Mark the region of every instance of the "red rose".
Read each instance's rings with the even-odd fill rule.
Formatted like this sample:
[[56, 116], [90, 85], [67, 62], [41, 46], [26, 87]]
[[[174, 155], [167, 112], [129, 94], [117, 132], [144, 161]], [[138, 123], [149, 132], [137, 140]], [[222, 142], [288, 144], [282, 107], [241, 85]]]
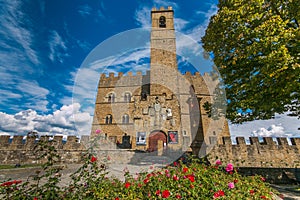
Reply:
[[251, 190], [249, 191], [251, 195], [255, 193], [255, 191], [253, 190]]
[[156, 193], [157, 196], [161, 195], [160, 194], [160, 190], [157, 190]]
[[174, 196], [178, 199], [181, 199], [182, 198], [180, 194], [176, 194], [176, 196]]
[[175, 181], [179, 180], [179, 177], [175, 175], [173, 175], [173, 180]]
[[218, 198], [224, 196], [225, 195], [224, 191], [220, 190], [216, 192], [215, 192], [213, 196], [214, 198]]
[[92, 156], [90, 161], [93, 163], [93, 162], [97, 161], [97, 158], [93, 156]]
[[125, 184], [125, 188], [129, 188], [131, 184], [132, 183], [126, 182]]
[[194, 176], [188, 176], [188, 179], [192, 182], [194, 182], [195, 181]]
[[144, 182], [146, 185], [149, 181], [149, 180], [148, 178], [144, 179], [143, 183]]
[[186, 167], [185, 168], [184, 166], [183, 171], [185, 174], [188, 170], [188, 168]]
[[164, 190], [162, 193], [162, 198], [168, 198], [170, 196], [170, 192], [168, 190]]

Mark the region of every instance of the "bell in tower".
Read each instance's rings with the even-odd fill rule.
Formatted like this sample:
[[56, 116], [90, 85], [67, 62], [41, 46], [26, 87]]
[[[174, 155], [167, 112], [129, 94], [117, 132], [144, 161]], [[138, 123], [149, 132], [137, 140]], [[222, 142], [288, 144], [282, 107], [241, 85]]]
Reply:
[[160, 9], [153, 8], [151, 12], [152, 27], [151, 34], [151, 40], [150, 63], [150, 69], [151, 73], [150, 77], [151, 85], [150, 91], [151, 95], [159, 95], [165, 93], [162, 86], [166, 87], [175, 93], [176, 89], [176, 81], [178, 72], [177, 68], [176, 47], [176, 42], [174, 26], [174, 12], [172, 7], [165, 8], [161, 7]]

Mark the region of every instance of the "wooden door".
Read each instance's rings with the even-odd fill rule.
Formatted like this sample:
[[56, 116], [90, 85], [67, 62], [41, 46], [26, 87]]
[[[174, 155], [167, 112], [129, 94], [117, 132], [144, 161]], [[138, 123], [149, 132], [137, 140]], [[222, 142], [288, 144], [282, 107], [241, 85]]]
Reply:
[[152, 152], [153, 151], [157, 151], [158, 149], [158, 141], [161, 140], [162, 140], [165, 145], [167, 141], [167, 138], [165, 134], [163, 132], [157, 131], [158, 132], [154, 132], [150, 134], [149, 139], [149, 146], [148, 150]]

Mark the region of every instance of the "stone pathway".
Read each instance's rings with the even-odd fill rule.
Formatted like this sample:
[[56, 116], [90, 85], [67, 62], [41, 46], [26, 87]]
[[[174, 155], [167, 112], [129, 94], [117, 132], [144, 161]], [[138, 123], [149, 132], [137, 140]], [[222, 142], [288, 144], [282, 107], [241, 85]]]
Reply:
[[272, 184], [271, 186], [278, 191], [283, 195], [283, 199], [286, 200], [300, 200], [300, 189], [299, 191], [295, 191], [294, 188], [300, 188], [300, 186], [298, 185], [276, 185]]

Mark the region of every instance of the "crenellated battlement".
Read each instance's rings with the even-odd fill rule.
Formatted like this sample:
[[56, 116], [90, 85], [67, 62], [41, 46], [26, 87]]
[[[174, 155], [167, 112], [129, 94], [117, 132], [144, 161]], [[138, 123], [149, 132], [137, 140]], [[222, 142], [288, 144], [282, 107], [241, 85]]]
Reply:
[[243, 137], [236, 137], [233, 142], [230, 137], [223, 137], [218, 144], [214, 146], [210, 153], [210, 158], [212, 163], [217, 159], [232, 163], [236, 166], [249, 167], [267, 167], [290, 168], [295, 168], [300, 167], [300, 138], [290, 138], [288, 141], [288, 138], [276, 137], [278, 138], [266, 137], [259, 138], [257, 137], [251, 137], [247, 140]]
[[168, 10], [172, 11], [174, 9], [170, 6], [169, 6], [166, 8], [162, 6], [158, 9], [155, 7], [152, 8], [152, 11], [163, 11]]
[[48, 136], [42, 136], [39, 138], [35, 136], [13, 136], [13, 137], [5, 135], [0, 135], [0, 164], [27, 164], [42, 163], [46, 160], [41, 160], [37, 159], [38, 155], [34, 152], [34, 148], [39, 142], [44, 141], [52, 141], [50, 144], [55, 147], [59, 156], [60, 162], [67, 163], [76, 163], [81, 162], [82, 158], [82, 153], [85, 151], [86, 137], [82, 136], [82, 142], [79, 142], [79, 139], [75, 136], [69, 136], [65, 139], [61, 136], [56, 136], [52, 137]]
[[1, 135], [0, 138], [0, 150], [27, 150], [31, 149], [34, 145], [40, 141], [55, 141], [54, 144], [58, 150], [62, 149], [73, 150], [80, 150], [84, 149], [84, 145], [78, 141], [80, 140], [75, 136], [68, 136], [64, 141], [63, 136], [56, 136], [52, 137], [48, 136], [41, 136], [40, 138], [29, 136], [13, 136], [11, 139], [11, 136]]
[[140, 71], [138, 71], [134, 73], [132, 72], [128, 72], [125, 74], [124, 74], [121, 72], [119, 72], [117, 76], [113, 73], [105, 74], [101, 74], [98, 87], [107, 87], [124, 86], [141, 85], [142, 83], [143, 78], [148, 77], [150, 77], [150, 71], [146, 71], [146, 74], [144, 74]]

